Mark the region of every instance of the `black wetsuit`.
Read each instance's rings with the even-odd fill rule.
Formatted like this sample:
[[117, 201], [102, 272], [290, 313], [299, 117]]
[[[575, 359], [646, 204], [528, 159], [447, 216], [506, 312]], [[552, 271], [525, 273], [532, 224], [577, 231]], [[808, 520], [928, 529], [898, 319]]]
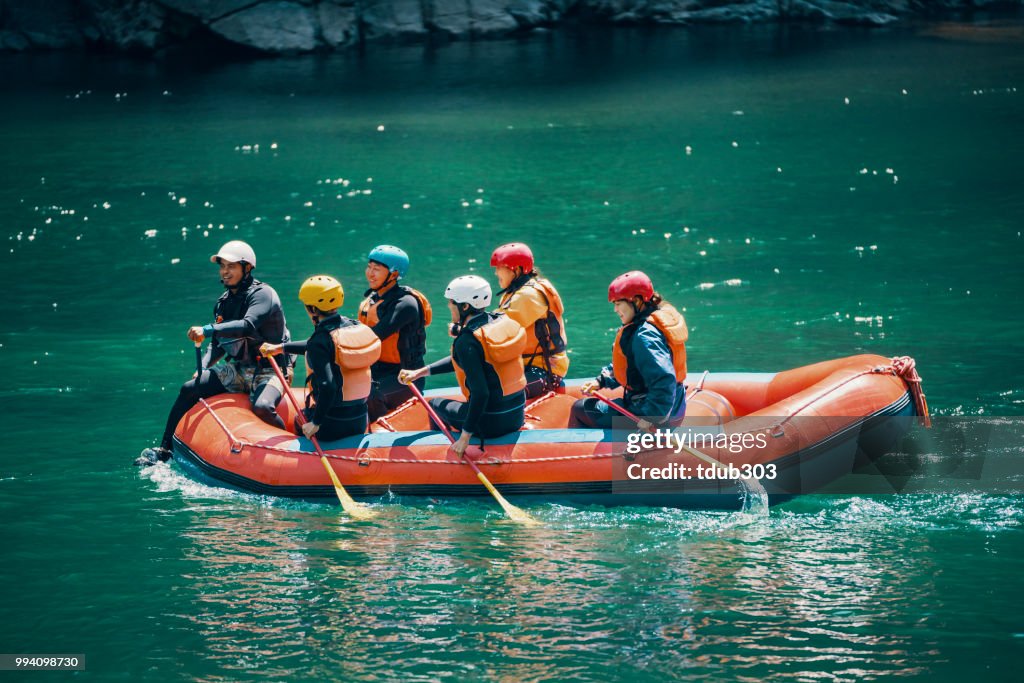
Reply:
[[[372, 290], [367, 292], [371, 303], [380, 302], [376, 309], [378, 323], [370, 327], [379, 339], [383, 340], [398, 333], [397, 347], [401, 363], [375, 362], [371, 368], [373, 386], [368, 403], [369, 417], [373, 420], [392, 411], [413, 396], [410, 388], [397, 380], [401, 369], [420, 369], [424, 364], [426, 334], [421, 306], [416, 296], [400, 285], [395, 285], [382, 295]], [[421, 379], [415, 383], [420, 390], [424, 389], [425, 381]]]
[[[202, 362], [203, 372], [182, 386], [168, 416], [161, 442], [161, 448], [171, 449], [174, 430], [184, 414], [202, 398], [207, 398], [227, 391], [216, 375], [209, 368], [227, 353], [230, 361], [240, 367], [254, 366], [258, 369], [266, 369], [268, 361], [259, 357], [258, 350], [262, 343], [286, 343], [290, 338], [280, 301], [275, 289], [247, 275], [235, 290], [225, 290], [214, 306], [215, 324], [204, 326], [204, 334], [211, 340]], [[283, 423], [276, 413], [276, 407], [282, 397], [279, 391], [265, 382], [261, 382], [254, 386], [250, 396], [253, 411], [264, 421], [283, 428]], [[286, 373], [289, 365], [289, 356], [281, 356], [278, 361]]]
[[[330, 441], [344, 437], [365, 432], [368, 424], [367, 413], [367, 401], [363, 399], [348, 401], [343, 401], [343, 389], [344, 379], [341, 369], [335, 362], [336, 348], [331, 336], [331, 330], [357, 325], [356, 321], [336, 314], [320, 320], [310, 338], [306, 341], [286, 343], [282, 349], [287, 353], [306, 354], [307, 372], [311, 372], [310, 393], [316, 404], [312, 407], [307, 396], [307, 407], [303, 412], [306, 419], [320, 426], [316, 435], [319, 440]], [[296, 420], [296, 433], [302, 433]]]
[[430, 365], [431, 374], [441, 374], [454, 371], [453, 357], [465, 373], [465, 382], [469, 397], [468, 402], [438, 398], [431, 399], [430, 403], [439, 414], [440, 418], [456, 429], [467, 431], [482, 438], [493, 438], [518, 430], [524, 423], [525, 392], [521, 390], [504, 397], [498, 375], [492, 366], [484, 360], [484, 348], [472, 333], [495, 318], [494, 314], [482, 313], [471, 318], [461, 330], [452, 345], [452, 355]]

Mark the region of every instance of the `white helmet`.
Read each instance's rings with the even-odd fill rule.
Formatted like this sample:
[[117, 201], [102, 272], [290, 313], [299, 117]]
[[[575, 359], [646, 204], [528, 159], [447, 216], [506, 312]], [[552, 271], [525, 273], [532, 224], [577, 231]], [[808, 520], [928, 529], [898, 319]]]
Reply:
[[225, 243], [218, 252], [210, 257], [211, 263], [216, 263], [221, 259], [230, 263], [237, 263], [242, 262], [247, 263], [254, 268], [256, 267], [256, 258], [255, 253], [251, 246], [244, 241], [236, 240]]
[[488, 281], [477, 275], [464, 275], [456, 278], [449, 283], [445, 291], [445, 298], [453, 301], [458, 304], [466, 303], [474, 308], [483, 309], [490, 305], [492, 298], [491, 286]]

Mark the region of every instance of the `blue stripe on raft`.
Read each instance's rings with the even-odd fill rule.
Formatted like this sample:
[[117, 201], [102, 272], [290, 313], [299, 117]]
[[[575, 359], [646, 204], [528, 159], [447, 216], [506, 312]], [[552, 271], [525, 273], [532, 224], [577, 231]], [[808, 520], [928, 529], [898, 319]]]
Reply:
[[[396, 446], [448, 445], [449, 441], [440, 431], [406, 431], [404, 432], [380, 432], [349, 437], [333, 441], [322, 441], [321, 446], [326, 451], [352, 449], [381, 448]], [[577, 429], [545, 429], [516, 432], [500, 437], [486, 440], [484, 445], [521, 444], [594, 443], [615, 441], [613, 430]], [[279, 448], [298, 451], [315, 451], [310, 441], [304, 438], [297, 438], [291, 441], [274, 445]], [[479, 443], [475, 437], [471, 443]]]

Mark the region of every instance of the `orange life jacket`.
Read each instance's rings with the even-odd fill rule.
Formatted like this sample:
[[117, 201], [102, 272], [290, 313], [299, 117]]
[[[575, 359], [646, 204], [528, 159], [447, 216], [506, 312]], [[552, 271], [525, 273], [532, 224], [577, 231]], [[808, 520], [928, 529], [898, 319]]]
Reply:
[[[364, 400], [369, 396], [372, 382], [370, 366], [380, 358], [381, 342], [369, 327], [360, 323], [354, 325], [346, 326], [331, 330], [330, 335], [335, 348], [335, 362], [342, 371], [342, 401]], [[307, 369], [311, 367], [307, 356]], [[309, 371], [311, 377], [313, 372]]]
[[[649, 322], [657, 328], [663, 335], [672, 354], [674, 368], [677, 382], [682, 383], [685, 379], [687, 371], [686, 366], [686, 354], [685, 343], [688, 338], [688, 330], [683, 316], [670, 304], [662, 302], [658, 309], [649, 315], [645, 322]], [[613, 346], [613, 373], [616, 380], [621, 385], [627, 389], [631, 388], [628, 383], [628, 360], [621, 348], [620, 342], [623, 331], [628, 326], [623, 326], [618, 331]]]
[[[385, 339], [381, 340], [382, 344], [380, 361], [386, 363], [401, 364], [401, 356], [398, 345], [400, 332], [396, 331]], [[371, 303], [371, 297], [367, 297], [360, 304], [358, 311], [358, 318], [360, 322], [371, 327], [375, 326], [379, 321], [377, 310], [382, 301], [381, 297]], [[429, 302], [425, 295], [411, 287], [401, 286], [402, 290], [414, 296], [419, 301], [421, 317], [420, 321], [423, 328], [429, 326], [432, 321], [432, 310]]]
[[[500, 312], [507, 312], [511, 307], [516, 293], [525, 287], [531, 287], [539, 291], [547, 302], [548, 312], [546, 316], [535, 321], [533, 325], [525, 327], [526, 343], [523, 355], [524, 365], [532, 364], [547, 368], [550, 372], [550, 356], [565, 352], [566, 346], [565, 326], [563, 318], [564, 306], [559, 294], [548, 280], [538, 277], [533, 277], [514, 292], [504, 295], [497, 309]], [[534, 362], [538, 357], [541, 363]]]
[[[526, 332], [520, 324], [505, 315], [498, 315], [495, 319], [471, 332], [484, 349], [484, 360], [494, 368], [501, 385], [503, 397], [525, 389], [526, 381], [521, 356], [526, 344]], [[469, 400], [469, 394], [465, 380], [465, 372], [458, 364], [453, 355], [452, 360], [455, 373], [464, 396]]]

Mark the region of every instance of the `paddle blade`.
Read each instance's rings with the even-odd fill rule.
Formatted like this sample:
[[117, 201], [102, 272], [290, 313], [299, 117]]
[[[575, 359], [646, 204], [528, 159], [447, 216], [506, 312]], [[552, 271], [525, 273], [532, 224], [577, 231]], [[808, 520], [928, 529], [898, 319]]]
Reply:
[[478, 478], [492, 495], [512, 521], [528, 526], [540, 526], [540, 522], [523, 510], [508, 502], [483, 474], [478, 471], [477, 474]]
[[541, 522], [523, 510], [505, 501], [503, 507], [510, 520], [523, 525], [531, 527], [541, 526]]
[[331, 479], [335, 489], [336, 494], [344, 511], [350, 515], [353, 519], [364, 520], [372, 519], [377, 516], [377, 512], [373, 510], [364, 504], [356, 502], [344, 488], [333, 469], [325, 457], [320, 458]]

